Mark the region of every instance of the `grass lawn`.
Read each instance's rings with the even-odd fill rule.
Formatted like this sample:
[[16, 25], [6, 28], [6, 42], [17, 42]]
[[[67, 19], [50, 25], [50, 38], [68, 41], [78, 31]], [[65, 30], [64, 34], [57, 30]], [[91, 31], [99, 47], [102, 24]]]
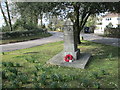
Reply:
[[31, 40], [38, 39], [45, 37], [51, 36], [51, 34], [50, 33], [40, 34], [42, 33], [32, 36], [25, 36], [21, 37], [13, 38], [2, 40], [1, 39], [0, 44], [5, 44], [10, 43], [19, 42]]
[[87, 41], [81, 41], [83, 42], [79, 47], [81, 50], [81, 52], [87, 52], [92, 53], [92, 55], [91, 59], [86, 68], [87, 69], [78, 69], [58, 66], [46, 64], [46, 60], [47, 61], [55, 55], [63, 50], [63, 40], [59, 42], [51, 43], [40, 46], [30, 48], [26, 49], [18, 50], [15, 51], [2, 53], [2, 70], [3, 72], [2, 77], [3, 81], [2, 82], [3, 88], [19, 88], [23, 87], [30, 88], [76, 88], [117, 88], [118, 86], [118, 48], [116, 47], [100, 44], [94, 43]]

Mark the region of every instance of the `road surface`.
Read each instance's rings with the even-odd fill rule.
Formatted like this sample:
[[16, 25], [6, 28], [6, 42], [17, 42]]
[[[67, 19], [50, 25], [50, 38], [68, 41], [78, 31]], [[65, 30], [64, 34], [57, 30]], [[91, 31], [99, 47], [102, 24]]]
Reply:
[[[13, 51], [15, 50], [28, 48], [41, 45], [44, 44], [53, 42], [62, 41], [63, 39], [63, 33], [61, 32], [51, 32], [53, 31], [49, 32], [53, 34], [53, 36], [47, 37], [46, 38], [33, 40], [21, 42], [13, 43], [0, 45], [0, 47], [2, 50], [0, 51], [4, 52]], [[103, 37], [93, 34], [83, 34], [82, 32], [81, 36], [83, 36], [84, 40], [92, 41], [95, 42], [104, 44], [109, 45], [120, 47], [119, 40], [120, 39], [114, 38], [109, 38]]]

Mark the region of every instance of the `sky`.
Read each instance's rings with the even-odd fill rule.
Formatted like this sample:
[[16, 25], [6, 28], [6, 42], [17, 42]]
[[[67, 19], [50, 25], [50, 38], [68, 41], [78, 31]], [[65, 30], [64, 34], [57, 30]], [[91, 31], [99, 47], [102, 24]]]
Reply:
[[[3, 16], [1, 12], [1, 9], [0, 12], [0, 26], [1, 28], [3, 24], [4, 26], [4, 21]], [[0, 4], [3, 5], [3, 3]]]
[[4, 23], [4, 20], [1, 12], [0, 10], [0, 26], [1, 28]]

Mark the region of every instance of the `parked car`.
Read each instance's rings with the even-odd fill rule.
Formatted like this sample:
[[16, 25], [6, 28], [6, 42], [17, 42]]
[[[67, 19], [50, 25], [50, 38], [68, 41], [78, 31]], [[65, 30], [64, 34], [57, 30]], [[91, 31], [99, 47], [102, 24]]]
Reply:
[[88, 27], [84, 27], [84, 33], [90, 33], [90, 28]]

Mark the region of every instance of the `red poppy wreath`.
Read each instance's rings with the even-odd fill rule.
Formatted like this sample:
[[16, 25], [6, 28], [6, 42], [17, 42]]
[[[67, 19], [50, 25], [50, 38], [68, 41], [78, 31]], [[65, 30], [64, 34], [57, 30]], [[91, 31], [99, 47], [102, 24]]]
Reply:
[[73, 60], [73, 56], [69, 54], [65, 56], [64, 59], [66, 62], [71, 62], [69, 61]]

